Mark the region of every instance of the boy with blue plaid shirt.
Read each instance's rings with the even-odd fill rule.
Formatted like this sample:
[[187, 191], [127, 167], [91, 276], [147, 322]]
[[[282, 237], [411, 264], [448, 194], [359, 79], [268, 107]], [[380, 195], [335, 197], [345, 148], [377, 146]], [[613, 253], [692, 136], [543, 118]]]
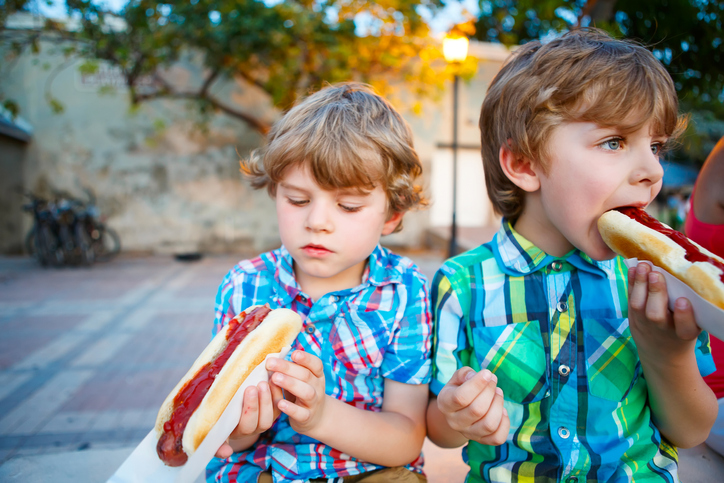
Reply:
[[480, 123], [486, 183], [494, 208], [503, 215], [502, 226], [492, 241], [446, 262], [433, 279], [431, 294], [434, 325], [432, 398], [427, 413], [428, 437], [442, 447], [466, 446], [462, 455], [471, 468], [466, 481], [510, 482], [677, 481], [677, 446], [688, 447], [704, 442], [717, 414], [716, 399], [701, 377], [714, 370], [706, 334], [697, 327], [689, 302], [681, 297], [670, 312], [665, 281], [643, 262], [631, 270], [603, 243], [596, 222], [605, 211], [625, 206], [646, 207], [659, 192], [662, 182], [661, 149], [683, 129], [672, 79], [651, 53], [635, 43], [616, 40], [595, 29], [570, 32], [544, 45], [536, 41], [521, 46], [492, 81], [483, 104]]
[[273, 372], [269, 382], [245, 390], [240, 423], [206, 469], [208, 482], [400, 481], [417, 483], [423, 481], [421, 449], [425, 436], [425, 417], [430, 371], [431, 319], [425, 278], [411, 261], [378, 245], [381, 236], [399, 230], [403, 213], [426, 202], [413, 180], [422, 173], [409, 127], [391, 105], [362, 84], [343, 84], [324, 88], [293, 107], [271, 130], [267, 146], [241, 165], [255, 188], [266, 187], [275, 201], [282, 247], [237, 264], [223, 280], [217, 294], [214, 334], [247, 306], [261, 304], [292, 309], [303, 318], [303, 328], [288, 360], [270, 359], [265, 367]]

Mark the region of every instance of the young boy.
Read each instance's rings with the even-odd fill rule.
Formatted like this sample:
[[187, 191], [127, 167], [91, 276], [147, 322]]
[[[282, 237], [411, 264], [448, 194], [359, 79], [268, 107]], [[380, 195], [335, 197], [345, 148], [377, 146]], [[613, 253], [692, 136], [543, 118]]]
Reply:
[[266, 368], [273, 372], [270, 382], [246, 389], [239, 426], [207, 468], [207, 482], [338, 481], [423, 481], [421, 449], [425, 436], [425, 415], [430, 374], [431, 323], [426, 280], [411, 261], [379, 246], [380, 237], [399, 230], [404, 212], [425, 203], [420, 188], [412, 183], [422, 172], [408, 125], [390, 104], [362, 84], [343, 84], [322, 89], [295, 106], [272, 128], [266, 148], [241, 165], [255, 188], [266, 187], [275, 201], [282, 247], [236, 265], [222, 281], [217, 297], [214, 334], [239, 312], [254, 303], [289, 308], [302, 315], [303, 329], [294, 344], [290, 359], [269, 361]]
[[674, 312], [668, 311], [665, 281], [644, 263], [631, 270], [603, 243], [596, 222], [605, 211], [624, 206], [647, 207], [662, 185], [661, 150], [682, 128], [673, 81], [652, 54], [639, 45], [613, 39], [599, 30], [573, 31], [544, 45], [534, 41], [520, 47], [492, 82], [483, 104], [480, 122], [487, 190], [494, 205], [504, 218], [494, 240], [446, 262], [436, 275], [431, 291], [434, 326], [432, 398], [427, 413], [428, 437], [443, 448], [467, 444], [463, 458], [471, 466], [467, 481], [509, 482], [514, 481], [677, 481], [677, 446], [688, 447], [704, 441], [717, 413], [716, 401], [701, 377], [713, 370], [707, 336], [699, 331], [687, 299], [677, 299]]

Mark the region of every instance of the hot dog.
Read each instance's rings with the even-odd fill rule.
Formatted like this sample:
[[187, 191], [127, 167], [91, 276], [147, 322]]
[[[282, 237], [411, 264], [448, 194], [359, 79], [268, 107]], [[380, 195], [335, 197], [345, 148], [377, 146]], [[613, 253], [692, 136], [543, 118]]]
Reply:
[[724, 260], [694, 242], [681, 233], [660, 222], [641, 209], [626, 207], [604, 213], [598, 220], [599, 231], [604, 241], [613, 251], [626, 258], [635, 258], [648, 261], [665, 270], [689, 286], [703, 298], [719, 308], [724, 309]]
[[168, 466], [180, 466], [186, 463], [189, 456], [193, 454], [219, 418], [248, 375], [270, 354], [276, 353], [293, 342], [301, 329], [302, 323], [299, 315], [288, 309], [271, 309], [267, 305], [250, 307], [238, 315], [216, 335], [196, 360], [190, 369], [166, 398], [159, 411], [154, 429], [158, 437], [157, 452], [160, 459]]

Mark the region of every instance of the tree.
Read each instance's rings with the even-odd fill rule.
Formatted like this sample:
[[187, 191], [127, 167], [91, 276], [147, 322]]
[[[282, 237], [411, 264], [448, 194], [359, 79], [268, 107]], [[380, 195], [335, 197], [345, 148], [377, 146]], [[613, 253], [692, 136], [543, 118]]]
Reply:
[[[164, 2], [132, 0], [118, 13], [107, 11], [102, 5], [86, 0], [66, 0], [72, 27], [49, 21], [40, 29], [28, 31], [20, 41], [16, 33], [9, 41], [4, 17], [0, 17], [0, 34], [4, 42], [11, 42], [14, 56], [31, 47], [37, 48], [40, 38], [50, 36], [66, 44], [66, 56], [89, 59], [82, 68], [91, 72], [99, 59], [119, 68], [125, 78], [133, 104], [159, 98], [191, 99], [202, 112], [220, 111], [239, 119], [263, 134], [271, 127], [252, 112], [216, 97], [213, 87], [222, 79], [242, 79], [268, 93], [277, 107], [285, 109], [292, 105], [297, 96], [318, 88], [324, 83], [351, 80], [369, 82], [384, 94], [389, 94], [395, 81], [404, 81], [406, 91], [416, 95], [430, 94], [441, 87], [445, 77], [438, 75], [434, 62], [441, 57], [418, 10], [421, 0], [389, 0], [373, 2], [350, 0], [325, 1], [303, 0], [282, 2], [245, 0], [169, 0]], [[178, 88], [166, 73], [168, 69], [185, 56], [193, 56], [203, 66], [203, 80], [194, 89]], [[32, 2], [8, 1], [8, 12], [26, 9]], [[440, 4], [440, 0], [428, 0], [424, 5], [434, 11]]]
[[686, 156], [701, 164], [712, 146], [724, 132], [708, 132], [717, 124], [713, 119], [724, 120], [724, 10], [724, 0], [661, 0], [654, 2], [642, 0], [484, 0], [480, 2], [481, 14], [477, 22], [476, 37], [481, 40], [515, 45], [537, 39], [543, 39], [580, 26], [594, 26], [608, 31], [615, 36], [633, 39], [648, 45], [673, 77], [683, 110], [696, 112], [694, 118], [699, 120], [698, 132], [689, 132], [685, 140]]

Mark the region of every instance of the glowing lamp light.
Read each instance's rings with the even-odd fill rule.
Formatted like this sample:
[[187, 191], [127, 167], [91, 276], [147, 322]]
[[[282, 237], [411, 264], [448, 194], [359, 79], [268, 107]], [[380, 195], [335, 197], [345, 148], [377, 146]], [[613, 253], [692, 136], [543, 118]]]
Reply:
[[463, 62], [467, 57], [469, 42], [468, 38], [464, 36], [446, 36], [443, 40], [443, 54], [447, 62], [453, 63], [454, 62]]

